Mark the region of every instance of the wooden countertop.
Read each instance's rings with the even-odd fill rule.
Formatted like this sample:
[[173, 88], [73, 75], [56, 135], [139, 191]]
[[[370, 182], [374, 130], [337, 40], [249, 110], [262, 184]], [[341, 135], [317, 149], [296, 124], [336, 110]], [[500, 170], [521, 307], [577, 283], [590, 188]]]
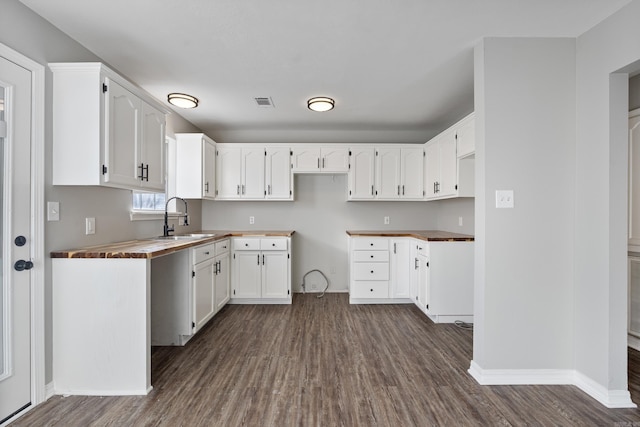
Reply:
[[266, 236], [289, 237], [293, 235], [295, 231], [254, 230], [250, 231], [204, 230], [193, 234], [214, 234], [210, 237], [186, 237], [175, 240], [158, 238], [153, 238], [111, 243], [75, 249], [50, 252], [51, 258], [138, 258], [151, 259], [192, 247], [225, 239], [230, 237], [255, 236]]
[[369, 230], [362, 231], [360, 230], [347, 230], [347, 235], [354, 237], [409, 237], [427, 241], [434, 241], [438, 242], [447, 241], [474, 241], [474, 235], [469, 235], [449, 232], [436, 230], [411, 230], [391, 231]]

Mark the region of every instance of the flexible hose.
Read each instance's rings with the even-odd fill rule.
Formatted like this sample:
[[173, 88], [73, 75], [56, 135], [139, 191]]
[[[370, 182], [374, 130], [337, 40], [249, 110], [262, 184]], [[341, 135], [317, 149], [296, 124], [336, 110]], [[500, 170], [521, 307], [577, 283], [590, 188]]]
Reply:
[[318, 269], [313, 269], [304, 274], [303, 279], [302, 286], [303, 290], [306, 294], [306, 277], [311, 273], [316, 272], [320, 273], [323, 277], [326, 283], [326, 285], [324, 289], [320, 295], [316, 297], [321, 299], [324, 295], [329, 286], [329, 281], [325, 274], [320, 270]]

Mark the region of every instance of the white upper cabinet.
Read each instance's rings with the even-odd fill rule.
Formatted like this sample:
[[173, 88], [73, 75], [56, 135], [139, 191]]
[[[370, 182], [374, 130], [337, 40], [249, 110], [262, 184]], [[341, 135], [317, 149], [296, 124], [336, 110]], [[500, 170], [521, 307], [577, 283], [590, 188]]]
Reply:
[[423, 200], [423, 164], [424, 158], [423, 148], [421, 145], [416, 147], [403, 146], [397, 147], [383, 146], [376, 149], [376, 183], [375, 187], [376, 199], [389, 200]]
[[142, 191], [165, 191], [165, 115], [168, 111], [162, 104], [140, 89], [100, 63], [53, 63], [49, 65], [53, 72], [53, 185], [101, 185]]
[[357, 146], [350, 149], [350, 168], [348, 178], [348, 200], [369, 200], [375, 198], [375, 148], [372, 146]]
[[462, 158], [471, 155], [475, 153], [475, 117], [473, 113], [456, 123], [457, 157]]
[[435, 137], [425, 144], [425, 162], [424, 183], [425, 199], [439, 199], [457, 197], [474, 197], [475, 135], [475, 126], [473, 113]]
[[265, 198], [276, 200], [293, 200], [293, 195], [291, 165], [291, 152], [289, 147], [283, 147], [271, 146], [266, 148], [266, 171], [265, 175], [266, 183], [266, 191]]
[[349, 171], [349, 148], [343, 145], [321, 145], [321, 146], [309, 144], [310, 145], [302, 145], [294, 146], [292, 150], [292, 171], [298, 173], [310, 172], [317, 173], [345, 173]]
[[209, 199], [211, 200], [215, 198], [215, 169], [216, 153], [215, 142], [204, 134], [198, 133], [182, 133], [176, 135], [176, 196], [184, 198], [195, 199]]
[[249, 146], [234, 144], [217, 144], [216, 151], [216, 199], [241, 200], [259, 200], [265, 198], [265, 146]]
[[382, 147], [376, 149], [376, 187], [375, 185], [376, 198], [385, 199], [399, 199], [401, 194], [400, 173], [401, 161], [399, 148], [392, 148]]

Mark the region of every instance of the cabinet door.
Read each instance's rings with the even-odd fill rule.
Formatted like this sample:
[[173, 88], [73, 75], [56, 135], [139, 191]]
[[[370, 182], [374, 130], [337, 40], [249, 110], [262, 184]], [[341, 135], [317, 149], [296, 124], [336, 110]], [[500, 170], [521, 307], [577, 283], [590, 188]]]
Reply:
[[291, 184], [292, 180], [291, 167], [290, 151], [288, 147], [267, 147], [266, 152], [266, 199], [292, 199], [292, 191]]
[[216, 199], [235, 199], [240, 198], [241, 182], [242, 150], [238, 148], [222, 147], [218, 146], [216, 158]]
[[234, 284], [232, 298], [261, 298], [261, 260], [259, 251], [239, 251], [234, 253], [233, 263], [234, 263], [232, 278]]
[[430, 282], [429, 277], [429, 261], [428, 257], [422, 256], [418, 256], [418, 292], [418, 305], [422, 310], [427, 311], [429, 310], [429, 286]]
[[437, 198], [437, 185], [439, 180], [440, 170], [440, 164], [439, 160], [440, 152], [440, 148], [439, 141], [436, 140], [431, 142], [425, 146], [424, 176], [425, 178], [425, 198]]
[[165, 192], [165, 114], [146, 103], [142, 103], [142, 118], [143, 126], [142, 130], [141, 161], [144, 165], [142, 183], [143, 188]]
[[374, 185], [375, 151], [373, 147], [357, 147], [351, 149], [351, 166], [348, 177], [349, 195], [349, 200], [370, 199], [374, 199]]
[[400, 182], [400, 169], [401, 165], [400, 158], [400, 148], [378, 148], [376, 154], [376, 194], [377, 198], [388, 199], [396, 199], [400, 198], [401, 189]]
[[215, 313], [214, 298], [214, 264], [213, 259], [210, 259], [195, 265], [194, 269], [193, 290], [193, 311], [195, 328], [194, 332], [198, 331]]
[[392, 298], [411, 298], [411, 284], [412, 266], [411, 247], [411, 240], [393, 239], [390, 245], [391, 250], [390, 265], [390, 290]]
[[402, 148], [401, 151], [401, 197], [409, 199], [422, 199], [424, 195], [423, 193], [424, 187], [424, 178], [423, 174], [424, 164], [424, 152], [422, 147], [417, 148]]
[[104, 179], [107, 183], [125, 186], [131, 188], [141, 188], [140, 180], [142, 163], [140, 150], [139, 131], [141, 122], [141, 100], [130, 92], [115, 82], [106, 79], [108, 91], [107, 98], [105, 129], [107, 133], [105, 140], [105, 161], [107, 169]]
[[349, 168], [349, 152], [348, 148], [342, 147], [321, 147], [321, 166], [322, 172], [348, 172]]
[[456, 131], [457, 153], [457, 157], [462, 157], [467, 156], [475, 152], [475, 120], [473, 115], [471, 115], [461, 121]]
[[217, 264], [215, 279], [214, 302], [214, 309], [216, 313], [229, 301], [230, 297], [230, 273], [229, 275], [230, 259], [228, 251], [227, 253], [216, 258], [216, 266]]
[[263, 251], [262, 256], [262, 298], [287, 298], [289, 294], [288, 277], [288, 253], [283, 251]]
[[440, 176], [437, 197], [445, 197], [457, 195], [457, 157], [455, 135], [449, 133], [446, 138], [443, 138], [440, 142]]
[[256, 199], [257, 198], [264, 199], [265, 195], [265, 152], [263, 148], [242, 149], [242, 172], [241, 195], [244, 198]]
[[215, 145], [207, 140], [203, 140], [203, 160], [202, 165], [203, 169], [202, 174], [202, 197], [205, 199], [215, 199], [215, 178], [216, 154]]
[[308, 147], [294, 147], [292, 159], [294, 172], [316, 172], [320, 170], [320, 148], [316, 146], [312, 146]]

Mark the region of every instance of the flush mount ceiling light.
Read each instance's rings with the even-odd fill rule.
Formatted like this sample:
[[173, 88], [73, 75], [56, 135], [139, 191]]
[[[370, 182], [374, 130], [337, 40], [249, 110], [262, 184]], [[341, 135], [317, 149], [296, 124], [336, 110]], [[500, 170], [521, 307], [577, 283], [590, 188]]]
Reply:
[[185, 94], [181, 93], [169, 93], [168, 96], [168, 102], [173, 105], [182, 108], [188, 109], [197, 107], [199, 102], [198, 99], [190, 95]]
[[332, 110], [334, 107], [335, 102], [332, 98], [324, 97], [315, 97], [308, 100], [308, 108], [313, 111], [322, 112]]

